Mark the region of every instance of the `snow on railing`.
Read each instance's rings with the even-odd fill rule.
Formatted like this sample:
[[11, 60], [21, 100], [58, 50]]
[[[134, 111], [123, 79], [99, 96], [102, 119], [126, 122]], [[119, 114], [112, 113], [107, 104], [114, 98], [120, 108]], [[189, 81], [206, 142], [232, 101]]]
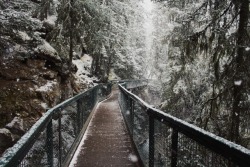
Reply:
[[47, 166], [51, 167], [56, 166], [66, 166], [69, 164], [73, 154], [82, 137], [88, 123], [91, 112], [97, 103], [102, 100], [111, 92], [111, 88], [114, 83], [122, 83], [127, 85], [130, 89], [147, 85], [147, 80], [117, 80], [115, 81], [111, 81], [106, 84], [100, 84], [63, 102], [48, 110], [32, 127], [12, 148], [8, 149], [4, 155], [0, 159], [0, 167], [30, 166]]
[[48, 167], [58, 166], [60, 167], [68, 164], [72, 157], [72, 153], [74, 152], [82, 137], [89, 120], [88, 118], [95, 105], [101, 100], [103, 100], [111, 91], [112, 83], [107, 84], [100, 84], [78, 95], [67, 100], [48, 110], [32, 127], [12, 148], [8, 149], [6, 153], [0, 158], [0, 167], [30, 166], [50, 166]]
[[128, 128], [143, 162], [145, 166], [153, 167], [154, 166], [213, 166], [223, 167], [230, 166], [243, 166], [245, 167], [250, 166], [250, 150], [204, 130], [194, 125], [188, 123], [172, 116], [164, 112], [154, 108], [129, 91], [121, 84], [119, 86], [121, 93], [119, 99], [120, 106]]
[[138, 79], [136, 80], [114, 80], [111, 82], [116, 82], [120, 84], [124, 84], [122, 85], [128, 89], [132, 89], [137, 88], [144, 86], [147, 86], [148, 84], [148, 79]]

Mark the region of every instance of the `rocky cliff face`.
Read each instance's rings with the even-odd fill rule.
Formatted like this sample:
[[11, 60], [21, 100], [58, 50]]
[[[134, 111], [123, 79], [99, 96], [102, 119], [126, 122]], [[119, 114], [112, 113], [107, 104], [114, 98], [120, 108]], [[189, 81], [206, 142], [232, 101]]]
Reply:
[[[68, 98], [82, 90], [88, 86], [83, 79], [80, 82], [75, 73], [77, 70], [68, 69], [65, 63], [55, 49], [44, 38], [47, 32], [53, 30], [53, 24], [33, 18], [34, 11], [39, 5], [38, 1], [18, 0], [9, 1], [5, 0], [0, 2], [0, 156], [4, 151], [5, 149], [13, 145], [43, 114], [49, 108]], [[79, 75], [86, 75], [84, 74], [76, 74]]]

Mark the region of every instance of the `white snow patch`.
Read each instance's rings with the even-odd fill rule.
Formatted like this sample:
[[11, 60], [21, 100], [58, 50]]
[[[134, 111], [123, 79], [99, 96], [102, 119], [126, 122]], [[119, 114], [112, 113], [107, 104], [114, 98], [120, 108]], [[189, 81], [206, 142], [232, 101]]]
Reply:
[[126, 112], [126, 115], [130, 115], [130, 111], [128, 109]]
[[47, 83], [39, 88], [36, 89], [36, 91], [44, 92], [51, 91], [53, 87], [53, 86], [57, 84], [55, 81], [48, 81]]
[[91, 63], [93, 59], [92, 58], [92, 57], [87, 54], [83, 54], [85, 55], [80, 59], [84, 62], [90, 62]]
[[5, 134], [6, 136], [9, 135], [10, 137], [10, 133], [11, 134], [9, 130], [5, 128], [1, 128], [0, 130], [0, 134]]
[[45, 109], [49, 108], [48, 107], [48, 105], [47, 104], [42, 102], [40, 105]]
[[138, 161], [138, 157], [135, 155], [131, 153], [131, 155], [130, 153], [128, 157], [130, 161], [135, 163], [136, 162]]
[[22, 38], [23, 41], [31, 40], [30, 36], [25, 32], [21, 31], [18, 31], [18, 35]]
[[18, 127], [20, 130], [24, 130], [23, 121], [24, 120], [19, 117], [14, 117], [14, 118], [11, 122], [6, 125], [6, 127], [11, 128], [15, 127], [13, 128], [17, 127], [16, 128]]
[[77, 60], [73, 60], [73, 64], [75, 64], [76, 65], [78, 70], [75, 75], [75, 76], [77, 80], [76, 82], [80, 84], [85, 83], [83, 84], [88, 83], [93, 83], [93, 80], [98, 80], [97, 78], [93, 76], [94, 77], [90, 77], [87, 75], [91, 73], [90, 72], [92, 61], [92, 57], [86, 54], [84, 56]]
[[90, 73], [84, 69], [85, 65], [85, 63], [81, 60], [73, 60], [73, 62], [77, 67], [78, 71], [77, 71], [76, 75], [79, 76], [82, 74], [88, 72], [86, 73]]
[[55, 26], [55, 23], [57, 19], [57, 16], [55, 15], [50, 15], [52, 16], [48, 16], [48, 18], [44, 21], [53, 26]]
[[37, 48], [37, 49], [42, 51], [43, 52], [48, 53], [50, 55], [55, 53], [56, 51], [48, 42], [44, 40], [42, 45], [39, 45]]
[[35, 51], [43, 53], [46, 55], [48, 55], [59, 61], [61, 61], [61, 59], [58, 55], [57, 52], [47, 41], [43, 40], [43, 43], [41, 45], [37, 46], [38, 47], [34, 49]]
[[239, 86], [242, 84], [242, 80], [237, 80], [239, 81], [234, 81], [234, 85]]
[[227, 34], [226, 32], [226, 37], [228, 38], [233, 34], [237, 32], [237, 28], [235, 26], [231, 26], [228, 30]]

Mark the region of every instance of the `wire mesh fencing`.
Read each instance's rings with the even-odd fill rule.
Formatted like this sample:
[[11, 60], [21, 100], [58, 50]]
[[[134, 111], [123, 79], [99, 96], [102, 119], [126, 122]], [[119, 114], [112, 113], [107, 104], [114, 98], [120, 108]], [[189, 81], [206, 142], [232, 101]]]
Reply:
[[[175, 167], [245, 167], [250, 166], [250, 150], [201, 129], [197, 127], [154, 108], [153, 108], [121, 85], [119, 85], [121, 92], [119, 101], [124, 118], [137, 148], [141, 159], [145, 166], [156, 167], [168, 166]], [[245, 129], [248, 129], [247, 125]]]
[[119, 101], [120, 107], [129, 131], [131, 136], [132, 136], [134, 143], [140, 156], [140, 158], [146, 167], [148, 165], [149, 145], [148, 141], [149, 143], [148, 132], [149, 134], [148, 116], [146, 112], [145, 113], [145, 108], [131, 98], [130, 98], [125, 94], [121, 92], [120, 94]]
[[[154, 167], [170, 166], [173, 164], [172, 160], [176, 159], [175, 166], [181, 167], [185, 166], [190, 167], [219, 167], [238, 166], [231, 162], [226, 158], [214, 152], [179, 132], [176, 140], [177, 148], [173, 148], [174, 133], [173, 129], [169, 125], [158, 120], [155, 120], [154, 129], [155, 127], [154, 140]], [[173, 154], [176, 154], [176, 157], [173, 157]]]
[[[43, 130], [40, 134], [38, 138], [32, 147], [25, 156], [23, 160], [19, 163], [18, 167], [29, 167], [38, 166], [36, 167], [48, 166], [47, 156], [47, 151], [49, 148], [45, 141], [46, 141], [47, 135], [46, 130]], [[42, 148], [44, 149], [41, 149]]]
[[72, 98], [67, 100], [51, 109], [47, 112], [44, 115], [18, 142], [18, 143], [5, 154], [3, 156], [0, 160], [0, 166], [9, 167], [19, 166], [20, 167], [40, 167], [67, 166], [69, 163], [74, 152], [84, 132], [84, 126], [88, 119], [92, 111], [95, 106], [99, 101], [104, 100], [111, 91], [112, 84], [100, 84], [93, 88]]

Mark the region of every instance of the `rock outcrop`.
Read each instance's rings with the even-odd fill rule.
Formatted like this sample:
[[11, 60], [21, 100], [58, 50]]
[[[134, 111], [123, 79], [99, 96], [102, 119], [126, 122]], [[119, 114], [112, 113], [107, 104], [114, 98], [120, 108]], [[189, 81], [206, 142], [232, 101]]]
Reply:
[[37, 56], [42, 58], [46, 60], [52, 61], [54, 63], [58, 63], [62, 62], [62, 61], [57, 52], [49, 43], [44, 40], [42, 40], [42, 43], [35, 48], [35, 53]]
[[11, 146], [13, 145], [13, 141], [11, 132], [7, 129], [5, 128], [1, 128], [0, 131], [0, 153], [4, 152], [5, 150], [6, 149]]
[[67, 66], [65, 66], [65, 59], [63, 62], [57, 50], [43, 37], [49, 32], [53, 30], [54, 26], [49, 20], [41, 21], [32, 17], [32, 11], [37, 8], [39, 4], [34, 1], [27, 0], [21, 1], [14, 1], [8, 1], [0, 2], [0, 88], [0, 156], [4, 151], [5, 149], [13, 145], [48, 109], [75, 94], [79, 91], [75, 83], [74, 72]]

